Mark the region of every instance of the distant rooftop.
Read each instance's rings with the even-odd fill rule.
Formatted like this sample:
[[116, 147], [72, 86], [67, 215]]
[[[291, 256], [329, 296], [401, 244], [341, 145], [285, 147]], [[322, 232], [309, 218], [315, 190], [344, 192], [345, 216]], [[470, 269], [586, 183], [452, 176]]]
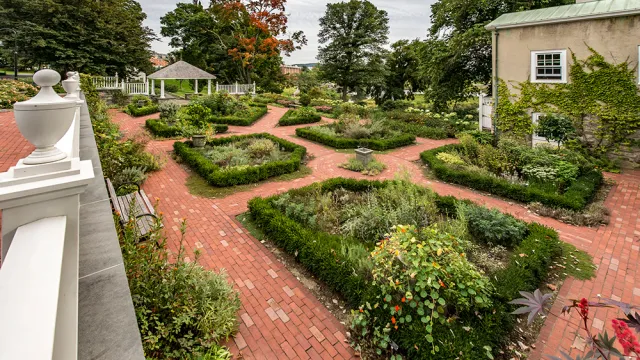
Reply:
[[554, 7], [525, 11], [504, 14], [492, 22], [484, 27], [489, 30], [539, 25], [564, 22], [635, 15], [640, 15], [640, 0], [599, 0]]

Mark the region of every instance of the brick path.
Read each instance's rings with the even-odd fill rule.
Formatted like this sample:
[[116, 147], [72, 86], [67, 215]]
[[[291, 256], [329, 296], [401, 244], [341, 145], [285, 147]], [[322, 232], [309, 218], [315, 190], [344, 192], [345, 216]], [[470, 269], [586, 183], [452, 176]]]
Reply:
[[[296, 127], [274, 127], [287, 109], [270, 108], [269, 114], [251, 127], [230, 127], [229, 135], [259, 132], [267, 132], [305, 146], [314, 158], [308, 165], [314, 172], [309, 176], [291, 181], [262, 184], [251, 190], [219, 199], [205, 199], [190, 195], [184, 184], [189, 173], [169, 158], [164, 169], [151, 175], [143, 187], [147, 193], [160, 199], [160, 211], [164, 211], [167, 234], [174, 252], [178, 243], [180, 218], [186, 218], [188, 223], [187, 248], [200, 248], [203, 254], [199, 261], [205, 266], [214, 269], [225, 268], [241, 294], [242, 303], [240, 332], [229, 345], [235, 354], [241, 353], [245, 359], [332, 358], [354, 358], [354, 353], [343, 343], [345, 329], [304, 286], [235, 220], [234, 216], [247, 210], [247, 201], [255, 196], [266, 196], [334, 177], [372, 178], [336, 167], [349, 156], [294, 136]], [[389, 167], [377, 179], [393, 178], [397, 172], [406, 169], [414, 182], [430, 186], [438, 193], [472, 200], [485, 206], [498, 208], [526, 221], [535, 221], [557, 229], [563, 240], [591, 254], [598, 268], [596, 277], [588, 282], [569, 279], [561, 287], [559, 296], [543, 327], [535, 349], [529, 358], [539, 359], [546, 354], [558, 354], [561, 348], [575, 356], [579, 352], [580, 342], [576, 340], [577, 316], [565, 317], [560, 315], [561, 306], [572, 298], [604, 296], [640, 305], [640, 264], [638, 260], [640, 241], [640, 221], [638, 217], [640, 206], [640, 171], [629, 171], [622, 175], [606, 174], [617, 181], [605, 203], [612, 212], [610, 225], [594, 229], [568, 225], [549, 218], [540, 218], [520, 205], [492, 197], [486, 194], [424, 178], [417, 160], [421, 152], [453, 141], [418, 139], [418, 144], [376, 156]], [[30, 147], [20, 137], [9, 113], [0, 114], [0, 126], [4, 130], [0, 136], [0, 170], [4, 170], [30, 151]], [[129, 137], [143, 130], [144, 120], [158, 115], [136, 118], [113, 112], [117, 123]], [[607, 320], [620, 315], [614, 310], [599, 310], [595, 312], [594, 330], [611, 329]], [[172, 141], [151, 141], [149, 151], [165, 154], [172, 149]]]

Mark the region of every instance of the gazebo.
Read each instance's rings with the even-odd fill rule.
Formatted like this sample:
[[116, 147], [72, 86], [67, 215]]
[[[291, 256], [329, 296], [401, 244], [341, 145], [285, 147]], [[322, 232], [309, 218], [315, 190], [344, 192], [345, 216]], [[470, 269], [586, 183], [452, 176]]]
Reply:
[[186, 62], [181, 60], [162, 69], [148, 76], [148, 79], [151, 79], [151, 94], [155, 96], [155, 80], [157, 79], [161, 81], [160, 94], [161, 99], [165, 98], [164, 85], [164, 80], [172, 79], [179, 80], [195, 80], [195, 92], [198, 93], [198, 80], [208, 80], [208, 94], [211, 95], [211, 80], [216, 78], [216, 76], [208, 73]]

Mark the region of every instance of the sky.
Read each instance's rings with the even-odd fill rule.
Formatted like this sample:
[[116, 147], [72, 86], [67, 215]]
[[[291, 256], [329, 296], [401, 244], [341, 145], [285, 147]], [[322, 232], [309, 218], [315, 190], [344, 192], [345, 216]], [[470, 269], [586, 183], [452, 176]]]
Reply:
[[[430, 22], [430, 6], [436, 0], [369, 0], [380, 9], [387, 11], [390, 21], [390, 30], [389, 39], [391, 43], [401, 39], [408, 39], [425, 38]], [[335, 3], [341, 0], [324, 1], [320, 0], [287, 0], [286, 11], [289, 17], [289, 28], [291, 32], [301, 30], [306, 34], [309, 44], [302, 49], [294, 52], [289, 58], [285, 56], [283, 60], [285, 64], [315, 63], [319, 44], [317, 38], [319, 30], [319, 20], [324, 14], [327, 3]], [[160, 31], [160, 18], [166, 13], [175, 9], [176, 3], [187, 1], [173, 0], [138, 0], [147, 16], [145, 25], [151, 27], [159, 37]], [[172, 50], [168, 44], [168, 38], [152, 43], [152, 50], [161, 53], [167, 53]], [[207, 0], [203, 3], [208, 4]]]

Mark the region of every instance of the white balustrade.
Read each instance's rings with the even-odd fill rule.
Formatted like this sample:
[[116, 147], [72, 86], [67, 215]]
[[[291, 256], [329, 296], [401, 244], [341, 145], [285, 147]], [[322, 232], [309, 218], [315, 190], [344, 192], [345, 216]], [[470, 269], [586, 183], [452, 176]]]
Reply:
[[95, 87], [99, 90], [105, 90], [116, 89], [120, 88], [120, 83], [117, 75], [113, 77], [93, 77], [92, 80]]
[[60, 81], [60, 75], [52, 70], [41, 70], [34, 75], [34, 82], [42, 88], [35, 98], [14, 104], [14, 115], [19, 129], [25, 138], [35, 146], [36, 150], [0, 176], [0, 208], [2, 212], [2, 264], [0, 274], [0, 360], [27, 359], [77, 360], [78, 323], [79, 196], [94, 178], [92, 160], [80, 161], [79, 156], [79, 114], [87, 111], [79, 89], [79, 75], [71, 72], [63, 85], [68, 94], [62, 99], [51, 88]]
[[139, 94], [148, 95], [148, 87], [146, 83], [124, 83], [123, 87], [124, 91], [128, 94]]
[[251, 84], [240, 84], [236, 83], [229, 85], [224, 85], [216, 84], [216, 91], [221, 92], [226, 92], [230, 94], [236, 95], [249, 94], [255, 94], [255, 83]]

